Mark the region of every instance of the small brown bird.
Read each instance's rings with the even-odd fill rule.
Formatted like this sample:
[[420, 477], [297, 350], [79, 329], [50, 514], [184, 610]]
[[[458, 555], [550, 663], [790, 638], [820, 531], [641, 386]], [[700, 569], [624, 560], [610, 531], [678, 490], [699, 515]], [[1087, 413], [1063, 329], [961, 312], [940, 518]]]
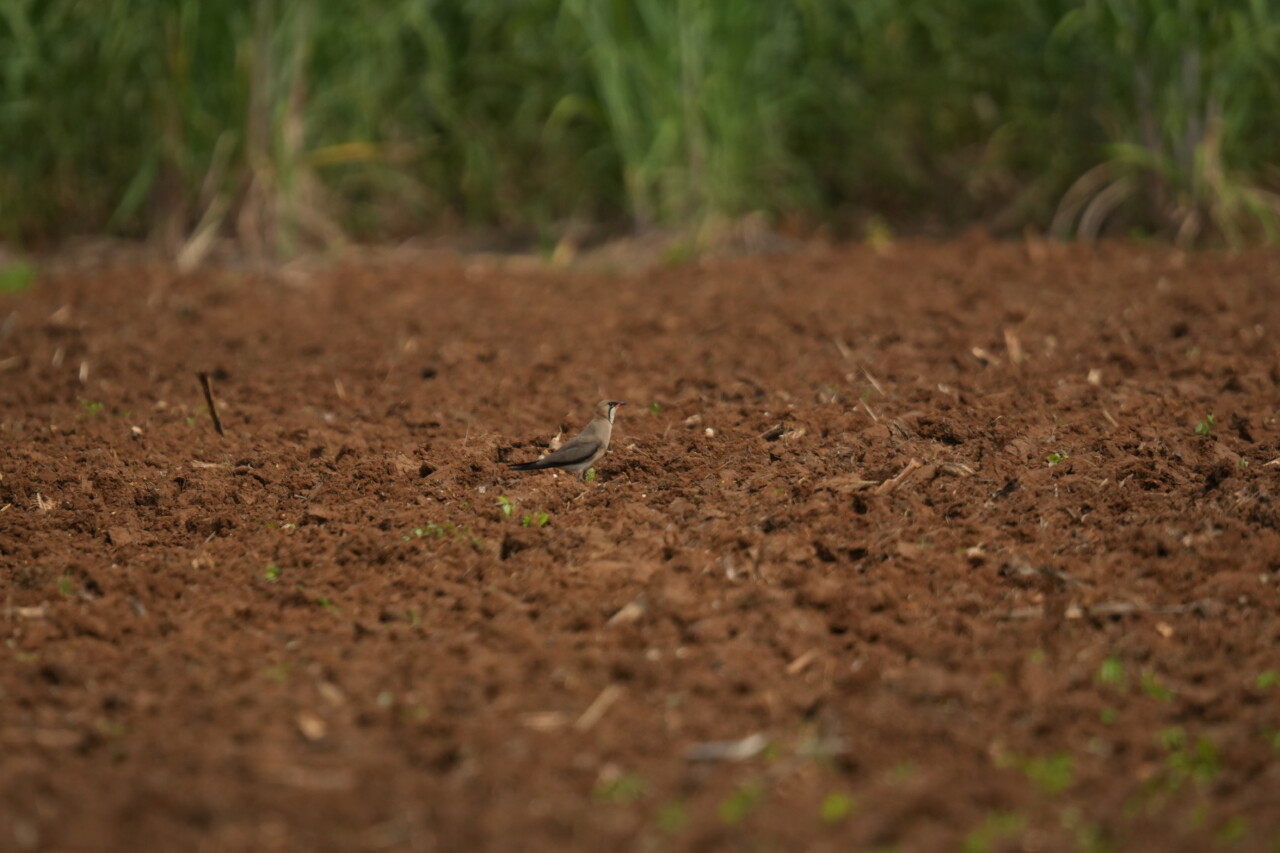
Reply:
[[587, 470], [605, 455], [609, 445], [616, 408], [626, 404], [621, 401], [606, 401], [596, 404], [594, 418], [579, 434], [551, 454], [532, 462], [511, 465], [512, 470], [525, 471], [558, 468], [577, 473], [584, 478]]

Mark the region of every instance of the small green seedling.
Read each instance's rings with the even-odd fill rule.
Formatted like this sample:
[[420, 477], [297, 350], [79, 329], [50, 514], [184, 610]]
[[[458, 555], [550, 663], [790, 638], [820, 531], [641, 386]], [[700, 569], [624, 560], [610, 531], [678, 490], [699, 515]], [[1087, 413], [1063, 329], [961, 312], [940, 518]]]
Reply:
[[94, 417], [103, 411], [105, 407], [105, 403], [98, 401], [91, 401], [84, 398], [80, 398], [80, 402], [84, 410], [86, 417]]
[[1059, 452], [1052, 452], [1047, 455], [1046, 460], [1049, 466], [1055, 466], [1065, 461], [1069, 458], [1068, 454]]
[[1114, 657], [1108, 657], [1101, 663], [1096, 680], [1100, 683], [1115, 686], [1122, 685], [1127, 681], [1123, 663]]
[[586, 473], [585, 478], [586, 483], [593, 483], [596, 478], [596, 471], [594, 468], [590, 468]]
[[278, 580], [281, 574], [281, 570], [277, 564], [271, 563], [273, 564], [268, 564], [263, 573], [263, 578], [268, 581], [271, 582]]
[[1178, 788], [1183, 781], [1190, 780], [1200, 785], [1206, 785], [1218, 777], [1222, 771], [1222, 762], [1215, 744], [1207, 738], [1199, 737], [1193, 745], [1184, 746], [1171, 750], [1167, 760], [1168, 786], [1172, 789]]
[[320, 595], [315, 598], [316, 604], [325, 609], [335, 613], [341, 613], [340, 608], [327, 596]]
[[65, 597], [72, 595], [73, 589], [73, 582], [70, 575], [64, 575], [59, 578], [57, 586], [59, 594]]
[[1101, 664], [1097, 678], [1100, 683], [1121, 688], [1127, 681], [1123, 663], [1117, 658], [1113, 656], [1105, 659]]
[[35, 280], [37, 276], [37, 269], [34, 265], [23, 262], [17, 262], [0, 267], [0, 293], [18, 293], [26, 290]]
[[96, 721], [95, 726], [100, 733], [106, 737], [116, 739], [124, 737], [128, 734], [128, 728], [123, 722], [112, 720], [105, 718], [101, 718]]
[[1280, 753], [1280, 727], [1275, 728], [1268, 728], [1263, 730], [1262, 735], [1264, 742], [1267, 743], [1274, 752]]
[[1249, 833], [1249, 823], [1246, 817], [1238, 815], [1229, 819], [1218, 829], [1217, 838], [1221, 843], [1230, 844], [1243, 840]]
[[550, 517], [549, 513], [545, 512], [540, 512], [536, 514], [526, 514], [521, 518], [521, 527], [544, 527], [549, 523]]
[[1074, 759], [1072, 755], [1064, 752], [1045, 757], [1034, 757], [1026, 759], [1022, 768], [1028, 779], [1047, 795], [1058, 795], [1073, 786], [1075, 780]]
[[411, 537], [407, 535], [401, 538], [405, 541], [411, 541], [411, 538], [442, 538], [448, 532], [453, 532], [455, 525], [449, 524], [442, 526], [433, 522], [429, 522], [425, 527], [416, 527], [411, 530]]
[[1065, 791], [1075, 783], [1074, 757], [1069, 753], [1063, 752], [1044, 757], [1036, 756], [1025, 756], [1010, 752], [1001, 752], [994, 756], [995, 765], [1002, 768], [1011, 768], [1021, 771], [1035, 786], [1047, 795], [1056, 795]]
[[916, 775], [917, 769], [915, 762], [909, 759], [905, 759], [897, 763], [888, 771], [887, 776], [888, 781], [896, 783], [906, 782]]
[[1161, 746], [1167, 750], [1179, 749], [1185, 745], [1186, 741], [1186, 732], [1181, 726], [1170, 726], [1160, 730], [1156, 735], [1156, 739]]
[[723, 824], [733, 826], [740, 824], [755, 808], [762, 798], [764, 793], [764, 784], [757, 781], [743, 784], [721, 802], [718, 807], [718, 815]]
[[1249, 463], [1248, 459], [1242, 456], [1237, 459], [1237, 471], [1244, 471], [1247, 467]]
[[597, 803], [608, 804], [618, 804], [634, 802], [644, 797], [646, 786], [645, 779], [636, 773], [627, 773], [611, 779], [598, 782], [592, 789], [592, 800]]
[[1150, 672], [1144, 672], [1141, 678], [1141, 689], [1150, 697], [1161, 702], [1172, 702], [1175, 697], [1174, 691], [1160, 682], [1156, 676]]
[[271, 681], [279, 685], [285, 684], [288, 680], [291, 669], [291, 664], [286, 661], [282, 661], [262, 669], [262, 674]]
[[655, 401], [650, 403], [649, 410], [652, 415], [658, 415], [660, 411], [660, 407], [659, 403]]
[[1258, 675], [1254, 681], [1254, 687], [1259, 690], [1267, 690], [1276, 687], [1280, 682], [1280, 674], [1275, 670], [1266, 670]]
[[656, 823], [661, 830], [669, 834], [677, 834], [684, 828], [688, 821], [688, 806], [681, 800], [676, 799], [668, 802], [661, 807], [656, 816]]
[[834, 791], [827, 794], [823, 800], [820, 809], [820, 816], [824, 823], [832, 824], [841, 822], [854, 812], [857, 806], [855, 798], [849, 794], [842, 791]]
[[1211, 412], [1202, 420], [1196, 423], [1195, 434], [1199, 436], [1210, 436], [1216, 424], [1216, 418]]
[[505, 496], [499, 496], [497, 500], [501, 512], [504, 518], [508, 518], [512, 515], [513, 509], [512, 502]]
[[985, 853], [999, 846], [1000, 841], [1020, 834], [1025, 827], [1027, 821], [1025, 816], [1018, 813], [1008, 812], [995, 812], [989, 814], [982, 824], [967, 835], [962, 844], [963, 853]]

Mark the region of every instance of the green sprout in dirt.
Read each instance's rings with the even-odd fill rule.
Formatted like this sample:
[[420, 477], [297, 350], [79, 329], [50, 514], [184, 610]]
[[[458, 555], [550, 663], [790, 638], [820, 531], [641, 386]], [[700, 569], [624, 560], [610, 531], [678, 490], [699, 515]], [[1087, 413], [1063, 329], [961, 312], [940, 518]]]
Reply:
[[832, 791], [825, 796], [820, 806], [820, 815], [823, 822], [829, 824], [840, 823], [856, 811], [858, 801], [851, 795], [842, 791]]
[[497, 500], [501, 513], [504, 518], [509, 518], [512, 514], [514, 508], [512, 502], [505, 496], [499, 496]]
[[1033, 756], [1021, 756], [1015, 753], [1002, 753], [996, 755], [995, 762], [998, 767], [1018, 769], [1038, 788], [1044, 793], [1052, 796], [1062, 793], [1074, 785], [1075, 781], [1074, 759], [1072, 755], [1064, 752], [1045, 757]]
[[1060, 821], [1064, 829], [1074, 832], [1075, 836], [1076, 850], [1080, 853], [1110, 853], [1113, 849], [1113, 845], [1109, 843], [1104, 830], [1099, 824], [1086, 819], [1082, 812], [1078, 807], [1071, 806], [1064, 809], [1061, 814]]
[[900, 783], [908, 781], [916, 775], [917, 771], [917, 767], [914, 761], [910, 759], [904, 759], [893, 766], [886, 774], [886, 779], [892, 783]]
[[71, 575], [64, 575], [59, 578], [57, 586], [59, 594], [65, 597], [71, 596], [73, 592], [73, 583]]
[[425, 527], [416, 527], [412, 529], [411, 535], [402, 536], [403, 541], [411, 541], [412, 538], [443, 538], [446, 533], [451, 533], [456, 529], [454, 525], [447, 523], [443, 526], [430, 521]]
[[1254, 688], [1260, 690], [1268, 690], [1280, 685], [1280, 674], [1277, 670], [1271, 669], [1260, 673], [1254, 680]]
[[540, 512], [536, 514], [525, 513], [520, 522], [522, 527], [536, 527], [540, 528], [546, 526], [549, 522], [550, 518], [550, 514], [546, 512]]
[[276, 564], [272, 563], [267, 565], [262, 575], [265, 580], [269, 582], [273, 582], [279, 579], [281, 572], [280, 567]]
[[659, 414], [660, 410], [660, 404], [655, 401], [650, 403], [649, 409], [650, 413], [655, 416]]
[[602, 804], [620, 804], [634, 802], [640, 799], [644, 796], [647, 787], [644, 779], [637, 773], [626, 773], [610, 779], [598, 781], [593, 788], [591, 795], [593, 801]]
[[1208, 821], [1210, 815], [1208, 802], [1203, 800], [1193, 807], [1187, 814], [1184, 820], [1186, 828], [1193, 829], [1197, 829], [1205, 826]]
[[1111, 656], [1103, 660], [1096, 678], [1099, 683], [1121, 689], [1127, 685], [1127, 678], [1123, 664], [1117, 657]]
[[1216, 834], [1217, 840], [1223, 844], [1233, 844], [1242, 840], [1249, 834], [1249, 823], [1246, 817], [1238, 815], [1227, 819], [1219, 828]]
[[688, 821], [688, 807], [682, 800], [676, 799], [665, 803], [658, 812], [655, 819], [659, 829], [668, 834], [678, 834], [686, 825]]
[[1074, 757], [1068, 753], [1058, 753], [1047, 757], [1034, 757], [1027, 759], [1023, 766], [1023, 771], [1030, 781], [1046, 794], [1055, 795], [1065, 791], [1074, 785], [1075, 779]]
[[310, 598], [317, 606], [335, 613], [341, 613], [340, 608], [329, 596], [318, 594], [312, 597], [300, 582], [296, 587], [296, 592], [304, 598]]
[[1199, 436], [1207, 436], [1211, 435], [1216, 424], [1216, 419], [1214, 414], [1210, 413], [1203, 419], [1196, 423], [1195, 430], [1195, 434]]
[[35, 280], [37, 276], [37, 268], [33, 265], [22, 261], [0, 266], [0, 293], [19, 293], [26, 290]]
[[9, 637], [5, 642], [5, 646], [13, 651], [15, 659], [21, 663], [34, 663], [38, 661], [39, 657], [38, 653], [32, 652], [24, 652], [19, 650], [17, 640], [13, 637]]
[[1189, 780], [1203, 786], [1213, 781], [1222, 773], [1222, 761], [1214, 741], [1202, 736], [1191, 743], [1182, 727], [1174, 726], [1161, 730], [1156, 738], [1168, 753], [1165, 770], [1159, 780], [1167, 790], [1176, 790]]
[[1027, 821], [1025, 816], [1018, 813], [1006, 812], [996, 812], [988, 815], [981, 825], [968, 834], [964, 840], [961, 848], [964, 853], [986, 853], [991, 850], [1002, 848], [1001, 841], [1019, 835], [1025, 827]]
[[1052, 452], [1047, 455], [1046, 460], [1049, 466], [1055, 466], [1067, 460], [1070, 457], [1064, 452]]
[[765, 790], [764, 783], [757, 781], [752, 781], [739, 786], [720, 803], [717, 811], [721, 822], [728, 826], [735, 826], [743, 822], [757, 806], [763, 797]]
[[459, 526], [449, 522], [438, 524], [434, 522], [428, 522], [425, 526], [412, 528], [409, 535], [401, 536], [403, 541], [409, 542], [415, 539], [443, 539], [447, 537], [456, 540], [466, 541], [478, 550], [482, 549], [486, 544], [485, 540], [472, 532], [465, 526]]
[[593, 483], [596, 478], [596, 470], [592, 466], [586, 473], [585, 478], [585, 482], [589, 483]]
[[100, 401], [91, 401], [85, 398], [79, 398], [81, 405], [84, 410], [84, 417], [93, 418], [103, 411], [105, 407], [104, 403]]
[[1248, 459], [1242, 456], [1237, 459], [1237, 470], [1243, 472], [1247, 467], [1249, 463]]
[[288, 680], [291, 669], [291, 664], [285, 660], [267, 667], [263, 669], [262, 674], [271, 681], [278, 685], [284, 685]]
[[108, 738], [117, 739], [124, 737], [128, 734], [128, 727], [122, 722], [108, 719], [104, 717], [97, 720], [95, 726], [99, 733]]
[[1174, 691], [1160, 682], [1153, 672], [1144, 672], [1141, 677], [1140, 687], [1150, 697], [1160, 702], [1172, 702], [1175, 696]]

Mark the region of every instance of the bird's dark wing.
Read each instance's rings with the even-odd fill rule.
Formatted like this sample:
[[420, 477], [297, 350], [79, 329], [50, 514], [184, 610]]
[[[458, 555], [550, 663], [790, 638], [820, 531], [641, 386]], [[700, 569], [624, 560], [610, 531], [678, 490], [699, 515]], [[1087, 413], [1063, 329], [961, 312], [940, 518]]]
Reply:
[[548, 456], [539, 461], [550, 467], [555, 466], [579, 464], [586, 461], [599, 452], [601, 445], [600, 440], [593, 436], [579, 435]]
[[512, 466], [516, 470], [534, 470], [580, 464], [590, 459], [599, 451], [601, 444], [599, 439], [591, 436], [579, 435], [554, 452], [536, 461]]

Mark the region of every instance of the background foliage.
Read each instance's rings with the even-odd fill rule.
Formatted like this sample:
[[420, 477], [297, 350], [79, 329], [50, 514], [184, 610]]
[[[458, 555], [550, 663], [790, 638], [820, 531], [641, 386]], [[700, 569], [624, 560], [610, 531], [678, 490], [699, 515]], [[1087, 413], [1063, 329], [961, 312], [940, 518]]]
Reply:
[[758, 212], [806, 224], [848, 225], [872, 213], [896, 222], [950, 226], [978, 220], [1000, 231], [1031, 224], [1063, 234], [1136, 233], [1239, 243], [1276, 237], [1280, 109], [1280, 10], [1272, 0], [541, 0], [389, 0], [373, 5], [344, 0], [224, 0], [216, 5], [188, 0], [0, 0], [0, 236], [21, 242], [93, 231], [158, 238], [191, 257], [224, 233], [263, 253], [288, 253], [297, 246], [399, 235], [436, 226], [484, 225], [550, 235], [570, 220], [681, 227]]

